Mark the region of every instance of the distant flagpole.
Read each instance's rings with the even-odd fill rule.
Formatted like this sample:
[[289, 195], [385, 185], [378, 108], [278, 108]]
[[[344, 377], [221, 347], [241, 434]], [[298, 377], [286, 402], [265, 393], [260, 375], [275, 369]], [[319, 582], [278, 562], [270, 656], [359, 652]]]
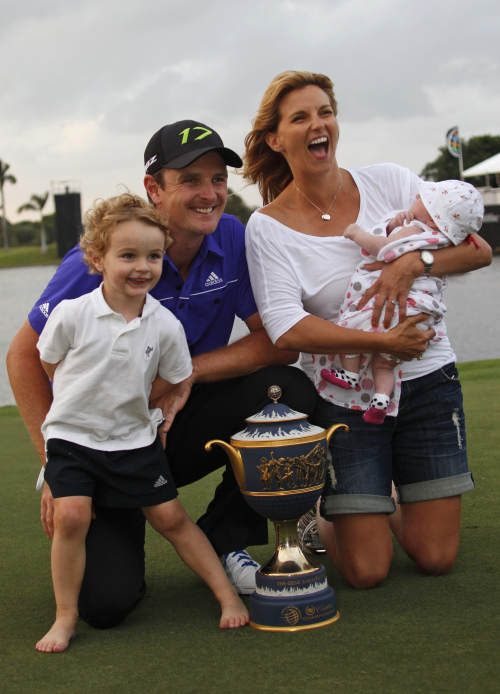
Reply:
[[459, 159], [459, 164], [460, 180], [463, 180], [463, 166], [462, 151], [461, 142], [459, 134], [459, 130], [458, 126], [453, 126], [455, 127], [450, 128], [446, 135], [446, 140], [447, 148], [450, 154], [455, 157]]

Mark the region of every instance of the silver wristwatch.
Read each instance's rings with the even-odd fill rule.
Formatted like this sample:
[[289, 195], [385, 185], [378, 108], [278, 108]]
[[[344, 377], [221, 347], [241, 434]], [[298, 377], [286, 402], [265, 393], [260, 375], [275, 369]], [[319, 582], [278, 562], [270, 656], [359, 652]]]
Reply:
[[430, 251], [426, 250], [422, 250], [420, 253], [420, 258], [424, 265], [424, 276], [429, 277], [432, 267], [434, 260], [434, 256]]

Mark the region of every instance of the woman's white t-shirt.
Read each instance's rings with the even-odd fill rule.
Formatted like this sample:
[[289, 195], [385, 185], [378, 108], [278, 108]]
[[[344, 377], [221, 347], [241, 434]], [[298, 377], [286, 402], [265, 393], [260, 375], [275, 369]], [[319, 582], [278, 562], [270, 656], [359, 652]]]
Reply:
[[[361, 258], [361, 251], [354, 242], [341, 236], [321, 237], [307, 235], [292, 229], [257, 210], [250, 218], [246, 230], [246, 251], [253, 291], [263, 324], [274, 343], [297, 323], [310, 314], [335, 323], [352, 274]], [[380, 164], [367, 167], [347, 169], [354, 179], [360, 195], [360, 209], [356, 224], [367, 230], [392, 212], [409, 209], [417, 194], [420, 179], [408, 169], [392, 164]], [[426, 351], [422, 360], [413, 360], [403, 364], [403, 380], [408, 380], [431, 372], [456, 359], [447, 336], [430, 351]], [[312, 380], [312, 355], [301, 353], [301, 366]]]

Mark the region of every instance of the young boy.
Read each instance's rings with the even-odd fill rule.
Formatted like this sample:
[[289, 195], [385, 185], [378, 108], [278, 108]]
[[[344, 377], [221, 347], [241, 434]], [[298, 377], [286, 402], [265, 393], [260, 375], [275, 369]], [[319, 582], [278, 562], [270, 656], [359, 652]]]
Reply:
[[185, 563], [209, 585], [222, 608], [220, 628], [238, 628], [248, 623], [248, 611], [227, 579], [224, 569], [205, 535], [187, 515], [179, 501], [158, 431], [162, 421], [161, 410], [149, 411], [148, 402], [192, 375], [191, 360], [182, 325], [173, 315], [148, 293], [160, 278], [164, 253], [171, 241], [165, 221], [153, 207], [137, 196], [127, 193], [99, 203], [85, 215], [85, 230], [80, 243], [89, 272], [102, 274], [103, 282], [98, 289], [77, 299], [62, 301], [52, 312], [38, 342], [42, 364], [53, 383], [54, 400], [42, 427], [47, 453], [45, 476], [55, 501], [54, 532], [51, 560], [56, 606], [56, 620], [49, 632], [36, 644], [37, 650], [44, 652], [63, 652], [73, 638], [78, 614], [77, 602], [85, 567], [85, 539], [91, 520], [93, 501], [112, 507], [141, 507], [146, 518], [156, 530], [171, 542]]
[[[390, 262], [404, 253], [415, 250], [442, 248], [451, 244], [456, 245], [481, 228], [484, 211], [481, 195], [473, 186], [462, 181], [449, 180], [440, 182], [420, 182], [418, 195], [410, 210], [400, 212], [392, 219], [387, 218], [367, 232], [355, 224], [348, 225], [343, 237], [351, 239], [362, 249], [364, 257], [350, 280], [348, 291], [341, 307], [337, 324], [344, 327], [372, 331], [371, 318], [375, 297], [361, 311], [357, 310], [358, 301], [379, 275], [380, 271], [371, 272], [363, 266], [371, 260]], [[315, 355], [315, 384], [323, 391], [328, 383], [347, 390], [356, 390], [361, 403], [370, 403], [363, 416], [367, 423], [382, 424], [390, 407], [392, 392], [399, 386], [394, 369], [401, 363], [389, 355], [375, 354], [370, 364], [359, 355], [339, 355], [341, 368], [324, 368], [325, 362], [334, 356]], [[442, 293], [446, 285], [444, 279], [429, 275], [430, 269], [415, 280], [407, 300], [407, 314], [429, 313], [429, 318], [418, 325], [423, 329], [433, 327], [437, 331], [432, 344], [443, 338], [446, 333], [443, 318], [446, 308], [442, 300]], [[394, 299], [395, 310], [391, 328], [399, 321], [399, 312]], [[425, 263], [425, 250], [420, 255]], [[366, 368], [371, 367], [372, 378]], [[365, 373], [359, 374], [362, 366]], [[367, 391], [372, 391], [371, 400]]]

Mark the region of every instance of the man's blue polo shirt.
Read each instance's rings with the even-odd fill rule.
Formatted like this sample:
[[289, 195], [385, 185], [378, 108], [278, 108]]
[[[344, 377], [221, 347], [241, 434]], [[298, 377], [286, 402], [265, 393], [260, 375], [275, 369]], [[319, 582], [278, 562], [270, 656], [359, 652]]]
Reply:
[[[244, 321], [257, 311], [251, 287], [245, 253], [245, 239], [244, 226], [233, 216], [223, 214], [215, 232], [205, 237], [187, 278], [184, 283], [175, 267], [165, 255], [161, 278], [150, 293], [178, 318], [183, 325], [192, 357], [228, 344], [236, 315]], [[75, 298], [91, 291], [102, 282], [101, 275], [90, 275], [83, 261], [83, 254], [77, 246], [68, 253], [28, 316], [30, 324], [36, 332], [40, 334], [51, 311], [61, 300]]]

